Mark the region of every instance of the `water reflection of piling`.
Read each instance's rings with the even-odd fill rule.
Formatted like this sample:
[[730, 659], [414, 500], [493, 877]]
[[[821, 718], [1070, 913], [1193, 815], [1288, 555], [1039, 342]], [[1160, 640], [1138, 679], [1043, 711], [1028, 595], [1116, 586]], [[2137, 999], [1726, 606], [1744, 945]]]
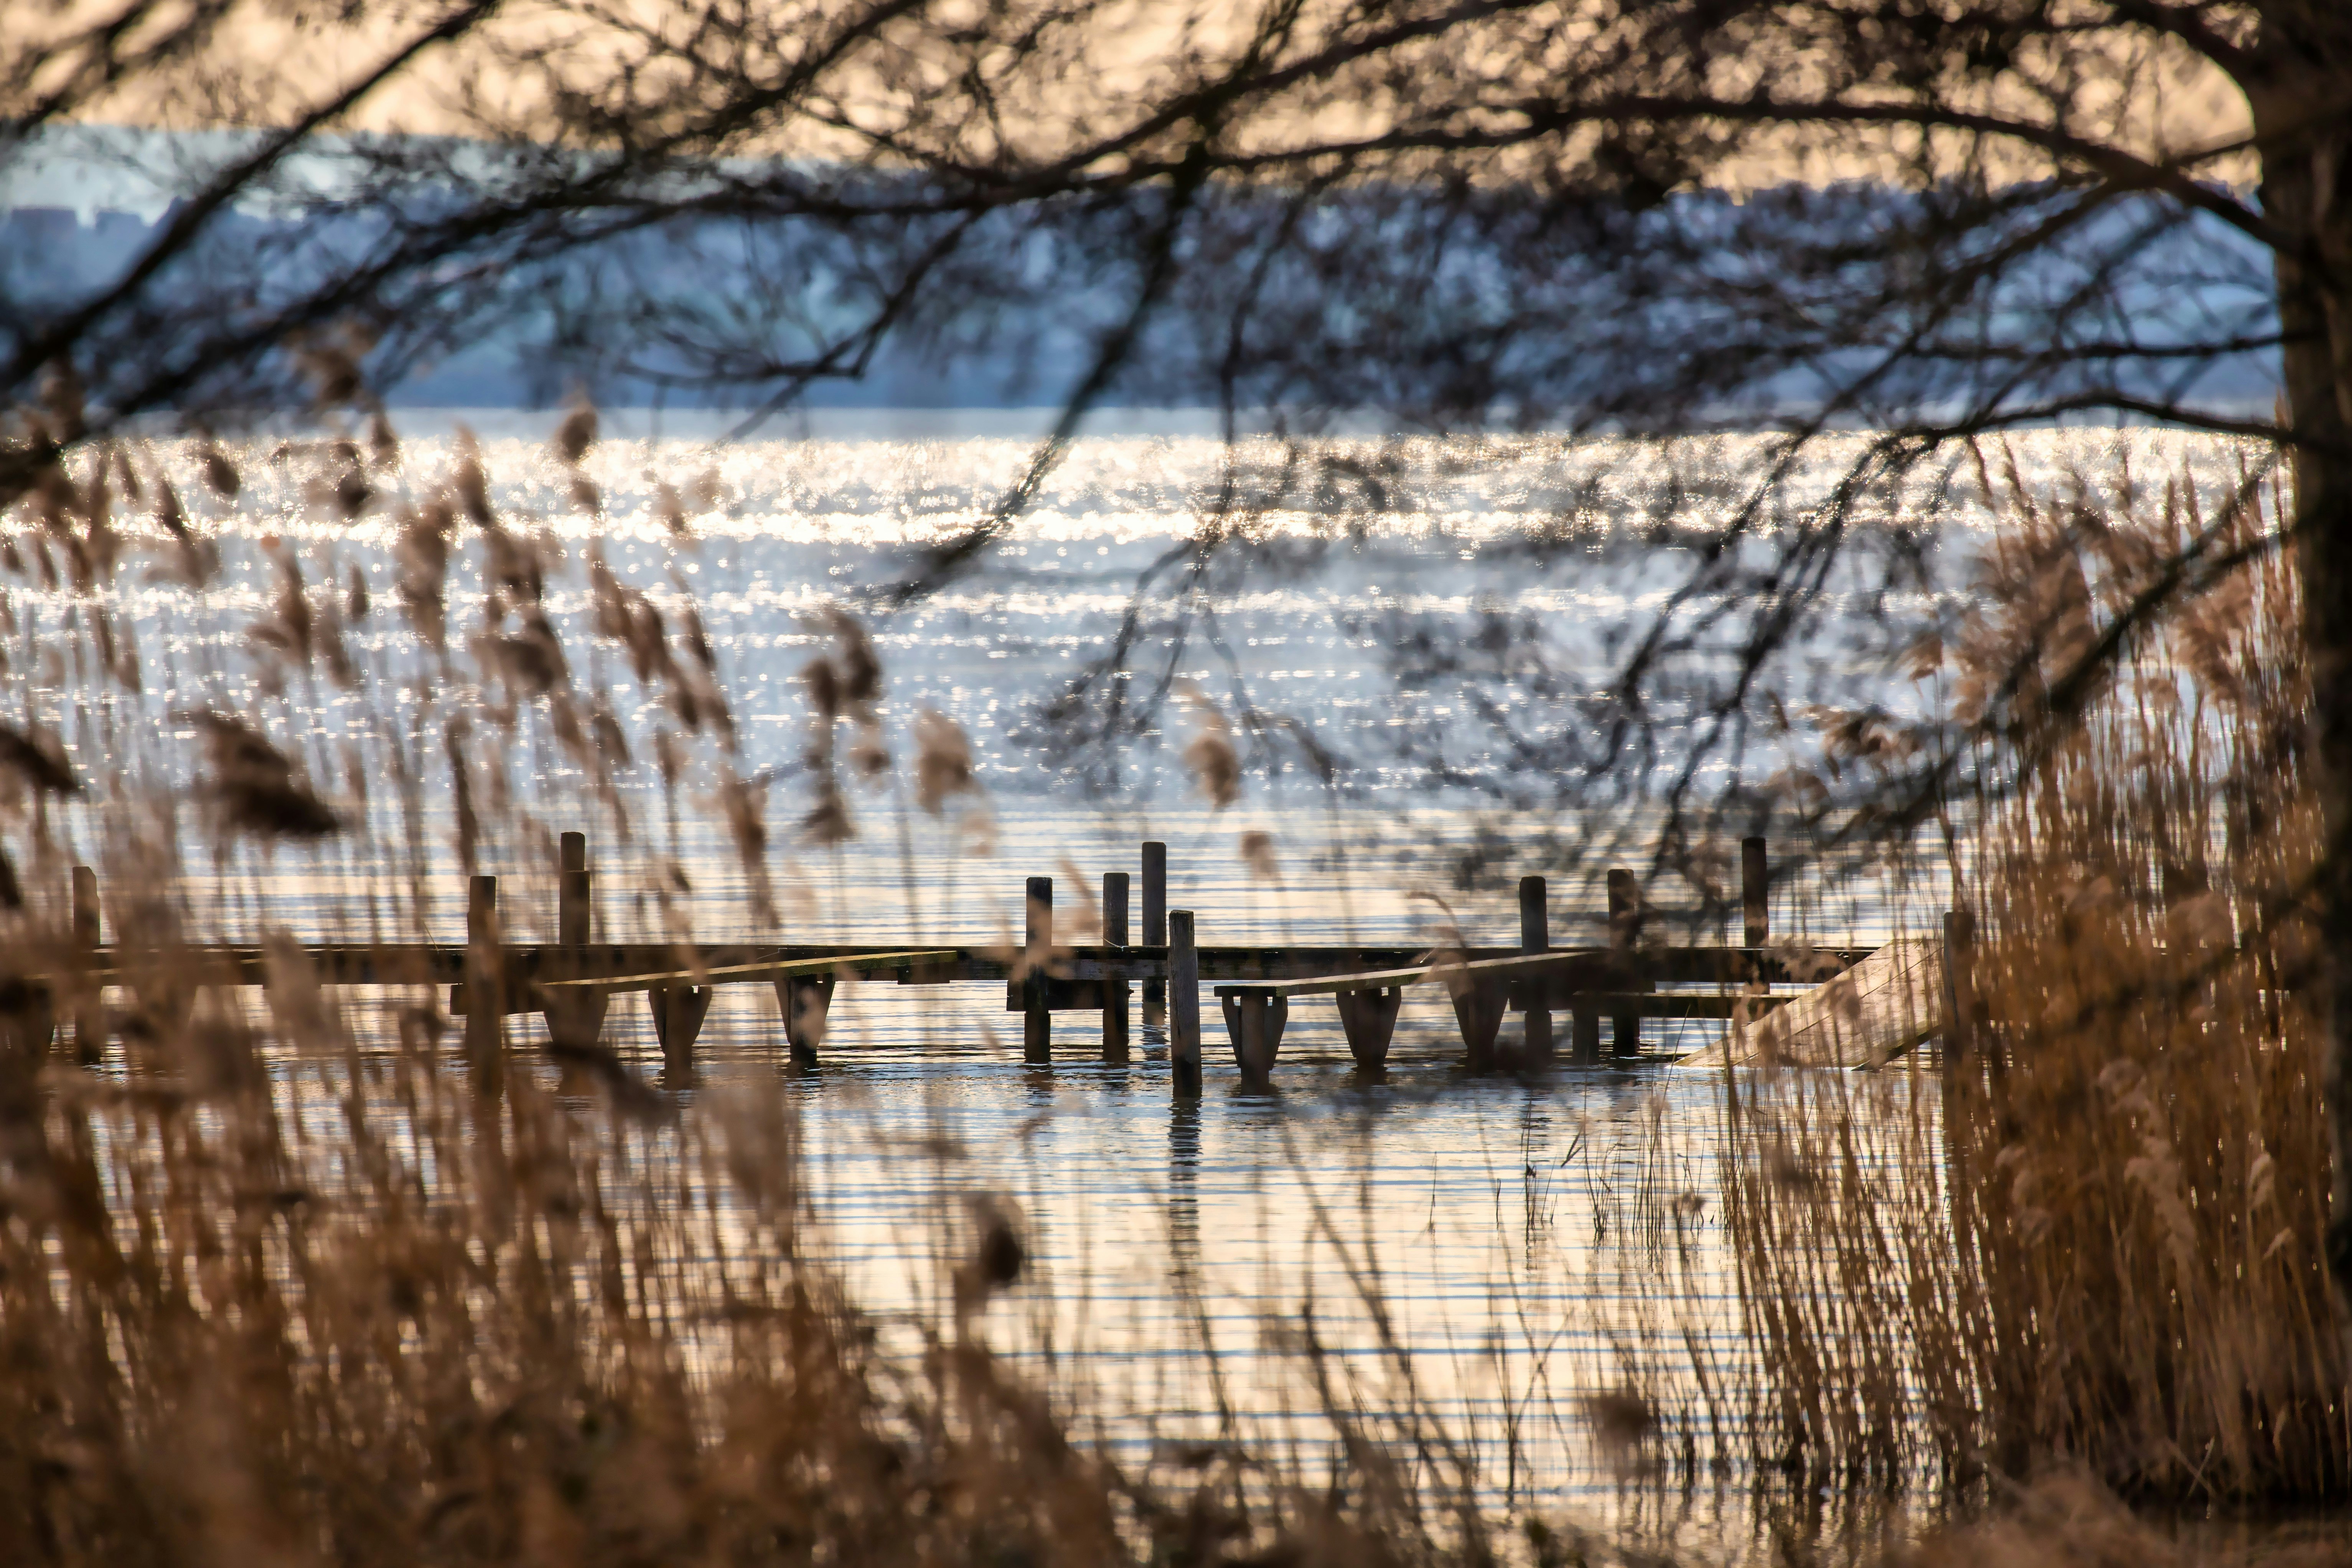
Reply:
[[1197, 1268], [1200, 1259], [1200, 1234], [1197, 1184], [1200, 1157], [1200, 1105], [1196, 1096], [1179, 1096], [1172, 1101], [1169, 1127], [1170, 1178], [1170, 1234], [1178, 1268], [1188, 1273]]

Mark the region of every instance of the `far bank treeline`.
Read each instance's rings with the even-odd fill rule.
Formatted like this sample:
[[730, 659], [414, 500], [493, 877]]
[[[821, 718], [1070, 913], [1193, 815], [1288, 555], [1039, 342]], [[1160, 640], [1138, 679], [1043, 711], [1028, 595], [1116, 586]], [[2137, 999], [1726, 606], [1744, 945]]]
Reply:
[[[482, 144], [341, 138], [307, 147], [285, 191], [229, 205], [144, 279], [130, 279], [191, 205], [185, 195], [253, 138], [75, 127], [0, 155], [0, 353], [104, 300], [107, 318], [74, 361], [100, 415], [194, 414], [226, 422], [310, 395], [299, 348], [304, 331], [364, 332], [366, 381], [392, 405], [546, 408], [582, 390], [604, 404], [757, 408], [788, 389], [803, 406], [1019, 408], [1064, 405], [1130, 310], [1139, 262], [1136, 213], [1068, 194], [1033, 203], [984, 203], [917, 174], [740, 162], [596, 180], [596, 160], [561, 164]], [[1462, 190], [1436, 184], [1339, 186], [1300, 209], [1290, 194], [1231, 184], [1194, 195], [1176, 280], [1093, 401], [1112, 405], [1357, 412], [1404, 405], [1447, 423], [1675, 427], [1658, 413], [1700, 384], [1766, 419], [1829, 408], [1870, 354], [1861, 331], [1824, 363], [1819, 324], [1753, 320], [1758, 291], [1805, 277], [1829, 307], [1876, 282], [1868, 255], [1891, 231], [1937, 232], [1968, 195], [1864, 183], [1665, 194], [1641, 209], [1522, 185]], [[2164, 397], [2192, 354], [2199, 392], [2221, 406], [2265, 411], [2277, 384], [2276, 307], [2267, 256], [2236, 231], [2142, 195], [2052, 237], [2037, 232], [2072, 200], [2057, 186], [2009, 193], [2003, 221], [2028, 252], [1982, 302], [2024, 344], [2049, 327], [2049, 300], [2110, 288], [2147, 352], [2076, 369], [2077, 392], [2109, 378], [2141, 399]], [[1963, 353], [1906, 366], [1873, 395], [1882, 413], [1948, 394]], [[159, 364], [145, 349], [160, 329], [192, 351]], [[1231, 310], [1245, 295], [1251, 305], [1237, 353]]]

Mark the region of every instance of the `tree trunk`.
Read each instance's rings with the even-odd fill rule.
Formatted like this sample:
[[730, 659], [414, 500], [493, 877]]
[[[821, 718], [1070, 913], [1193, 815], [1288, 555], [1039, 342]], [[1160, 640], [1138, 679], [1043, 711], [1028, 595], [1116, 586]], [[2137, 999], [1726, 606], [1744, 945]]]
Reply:
[[2352, 52], [2342, 22], [2324, 22], [2315, 10], [2265, 33], [2267, 79], [2251, 95], [2263, 156], [2262, 196], [2266, 216], [2305, 242], [2275, 260], [2283, 327], [2291, 341], [2284, 353], [2284, 388], [2295, 493], [2295, 521], [2314, 719], [2313, 758], [2325, 833], [2317, 901], [2323, 1041], [2322, 1075], [2333, 1170], [2326, 1257], [2348, 1349], [2352, 1353], [2352, 132], [2339, 117]]

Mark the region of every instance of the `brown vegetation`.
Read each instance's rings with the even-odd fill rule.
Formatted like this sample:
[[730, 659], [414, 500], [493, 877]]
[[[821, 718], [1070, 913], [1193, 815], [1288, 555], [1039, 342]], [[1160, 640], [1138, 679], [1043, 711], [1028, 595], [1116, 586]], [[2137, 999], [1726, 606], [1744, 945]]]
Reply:
[[[1918, 1067], [1860, 1085], [1816, 1079], [1734, 1086], [1727, 1184], [1748, 1310], [1775, 1375], [1765, 1426], [1775, 1458], [1798, 1478], [1896, 1480], [1929, 1457], [1952, 1486], [2077, 1463], [2121, 1491], [2185, 1499], [2342, 1500], [2352, 1489], [2352, 1399], [2321, 1251], [2329, 1193], [2309, 899], [2320, 839], [2304, 737], [2308, 710], [2294, 561], [2267, 544], [2287, 505], [2271, 484], [2227, 516], [2223, 550], [2246, 559], [2131, 661], [2079, 721], [2053, 710], [2030, 735], [2011, 792], [1979, 802], [1952, 872], [1979, 931], [1971, 1047], [1946, 1052], [1940, 1095]], [[1956, 701], [1978, 700], [1984, 671], [2070, 668], [2095, 624], [2144, 588], [2200, 522], [2186, 476], [2152, 506], [2117, 479], [2042, 504], [2011, 482], [1978, 619], [1956, 643]]]

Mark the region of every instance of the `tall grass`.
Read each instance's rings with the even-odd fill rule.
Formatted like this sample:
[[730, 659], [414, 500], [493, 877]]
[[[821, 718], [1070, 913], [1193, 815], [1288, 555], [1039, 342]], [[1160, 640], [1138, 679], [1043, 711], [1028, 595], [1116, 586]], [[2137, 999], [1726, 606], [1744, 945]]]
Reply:
[[[1854, 1084], [1818, 1079], [1733, 1084], [1727, 1178], [1746, 1308], [1767, 1356], [1769, 1456], [1811, 1486], [1829, 1477], [1893, 1485], [1927, 1468], [1954, 1487], [2072, 1463], [2126, 1494], [2231, 1501], [2340, 1500], [2352, 1492], [2352, 1401], [2319, 1251], [2329, 1184], [2305, 902], [2319, 839], [2303, 738], [2308, 705], [2293, 560], [2262, 542], [2284, 526], [2288, 500], [2272, 483], [2221, 517], [2221, 548], [2248, 558], [2153, 637], [2080, 719], [2048, 718], [2011, 787], [1976, 801], [1955, 861], [1958, 901], [1977, 917], [1975, 1049], [1946, 1052], [1938, 1085], [1919, 1067]], [[2030, 495], [2011, 470], [2000, 491], [2003, 525], [1983, 563], [1982, 610], [1957, 639], [1943, 680], [1959, 717], [2011, 668], [2061, 670], [2204, 522], [2185, 476], [2155, 496], [2121, 477], [2055, 500]]]
[[[1727, 1209], [1773, 1398], [1759, 1429], [1741, 1361], [1712, 1342], [1700, 1199], [1659, 1111], [1594, 1179], [1594, 1294], [1650, 1290], [1598, 1375], [1507, 1390], [1500, 1456], [1425, 1417], [1377, 1255], [1312, 1217], [1362, 1295], [1391, 1387], [1371, 1389], [1319, 1337], [1307, 1310], [1280, 1325], [1312, 1392], [1289, 1450], [1225, 1439], [1163, 1444], [1146, 1454], [1089, 1437], [1119, 1414], [991, 1350], [991, 1298], [1034, 1274], [1020, 1216], [986, 1202], [943, 1214], [926, 1247], [939, 1279], [914, 1347], [887, 1343], [828, 1257], [795, 1103], [772, 1072], [719, 1081], [684, 1104], [614, 1054], [478, 1059], [425, 992], [324, 986], [284, 932], [268, 940], [267, 986], [215, 988], [193, 953], [194, 940], [250, 940], [281, 872], [348, 939], [418, 940], [444, 918], [429, 841], [446, 830], [463, 870], [497, 869], [519, 939], [548, 902], [554, 826], [589, 816], [607, 909], [624, 905], [637, 933], [696, 934], [685, 844], [730, 846], [754, 930], [773, 929], [764, 787], [741, 758], [722, 671], [685, 579], [627, 587], [593, 546], [576, 629], [548, 605], [547, 583], [574, 562], [529, 519], [499, 515], [479, 456], [460, 441], [445, 473], [415, 471], [380, 420], [367, 447], [329, 438], [284, 459], [313, 469], [305, 505], [389, 510], [394, 575], [372, 605], [334, 562], [269, 547], [226, 590], [221, 542], [202, 536], [160, 469], [122, 450], [60, 462], [0, 561], [42, 585], [10, 605], [21, 711], [0, 727], [0, 1558], [57, 1563], [1567, 1563], [1608, 1544], [1536, 1526], [1507, 1539], [1480, 1510], [1504, 1476], [1525, 1489], [1521, 1427], [1575, 1426], [1630, 1489], [1700, 1489], [1759, 1429], [1792, 1471], [1891, 1484], [1924, 1455], [1967, 1477], [2085, 1458], [2121, 1485], [2218, 1493], [2330, 1495], [2344, 1469], [2340, 1370], [2309, 1245], [2322, 1190], [2305, 1003], [2292, 990], [2294, 880], [2306, 836], [2290, 746], [2282, 763], [2255, 742], [2293, 731], [2293, 676], [2262, 662], [2291, 613], [2292, 581], [2260, 567], [2242, 607], [2169, 655], [2227, 714], [2116, 703], [1987, 816], [1969, 885], [1988, 941], [1978, 971], [2001, 1046], [1943, 1086], [1956, 1131], [1948, 1155], [1935, 1086], [1891, 1076], [1865, 1108], [1838, 1085], [1743, 1086], [1733, 1112]], [[257, 617], [236, 648], [259, 695], [190, 713], [187, 757], [121, 711], [146, 711], [154, 688], [239, 691], [224, 669], [142, 669], [132, 622], [109, 587], [143, 553], [174, 593], [244, 592]], [[828, 844], [856, 830], [853, 794], [892, 767], [876, 721], [877, 656], [853, 619], [822, 627], [828, 651], [801, 673], [815, 727], [803, 836]], [[115, 939], [150, 955], [101, 997], [82, 987], [53, 1037], [32, 981], [72, 971], [65, 863], [100, 858]], [[1567, 1337], [1531, 1242], [1478, 1355]], [[917, 802], [924, 810], [975, 792], [969, 742], [936, 716], [917, 727]], [[583, 463], [594, 426], [572, 416], [559, 438], [571, 505], [600, 512]], [[2021, 527], [2007, 569], [2046, 589], [2054, 522]], [[1522, 1163], [1532, 1236], [1561, 1176]], [[236, 505], [222, 452], [198, 452], [206, 484]], [[158, 526], [119, 527], [132, 497]], [[666, 485], [667, 522], [683, 532], [683, 500]]]
[[[827, 1246], [818, 1170], [778, 1072], [718, 1075], [680, 1097], [601, 1047], [542, 1054], [527, 1016], [495, 1057], [476, 1055], [430, 990], [325, 985], [281, 919], [348, 940], [419, 941], [446, 930], [454, 870], [499, 872], [513, 939], [548, 905], [555, 826], [596, 827], [604, 933], [692, 940], [698, 910], [740, 902], [758, 932], [776, 929], [763, 784], [742, 776], [730, 692], [683, 573], [646, 589], [502, 507], [470, 441], [429, 470], [379, 425], [368, 447], [332, 437], [279, 453], [313, 525], [389, 513], [393, 580], [370, 591], [320, 544], [238, 546], [268, 526], [224, 450], [197, 453], [212, 502], [171, 489], [173, 456], [110, 449], [59, 461], [7, 555], [32, 584], [5, 607], [31, 656], [12, 662], [17, 708], [0, 725], [0, 1561], [61, 1563], [1472, 1563], [1492, 1552], [1475, 1447], [1363, 1385], [1308, 1325], [1292, 1329], [1309, 1395], [1295, 1445], [1183, 1438], [1144, 1452], [1094, 1439], [1129, 1413], [1087, 1406], [1084, 1386], [991, 1347], [991, 1300], [1034, 1279], [1037, 1238], [1006, 1205], [938, 1203], [898, 1239], [930, 1269], [933, 1313], [870, 1318]], [[863, 630], [836, 611], [807, 668], [809, 841], [855, 832], [849, 796], [891, 767], [874, 715], [883, 671]], [[53, 1021], [40, 990], [83, 963], [60, 893], [68, 861], [96, 859], [122, 969], [106, 987], [69, 984]], [[938, 716], [917, 726], [919, 807], [975, 794], [969, 742]], [[178, 627], [179, 653], [155, 648], [194, 595], [247, 605], [252, 624], [225, 645]], [[197, 944], [266, 937], [266, 986], [217, 986]], [[1659, 1418], [1630, 1380], [1610, 1439], [1648, 1465]], [[555, 454], [573, 506], [601, 512], [582, 459], [594, 429], [575, 414]], [[193, 745], [144, 722], [162, 691], [208, 695], [173, 718]], [[588, 614], [559, 615], [549, 584], [585, 566]], [[741, 884], [713, 896], [724, 871], [688, 843], [732, 847]], [[1213, 1361], [1205, 1334], [1157, 1351]]]

